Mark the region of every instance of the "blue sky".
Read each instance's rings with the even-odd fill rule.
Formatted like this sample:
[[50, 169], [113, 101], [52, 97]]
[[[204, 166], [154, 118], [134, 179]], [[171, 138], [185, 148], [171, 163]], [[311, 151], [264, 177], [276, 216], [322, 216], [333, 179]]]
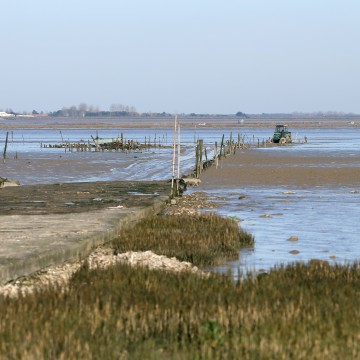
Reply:
[[11, 108], [16, 111], [50, 111], [84, 102], [108, 111], [111, 104], [118, 103], [133, 106], [140, 112], [215, 113], [233, 114], [237, 112], [256, 113], [333, 111], [360, 113], [358, 90], [360, 82], [360, 1], [356, 0], [205, 0], [152, 0], [134, 0], [130, 1], [112, 0], [14, 0], [1, 3], [2, 20], [0, 24], [2, 51], [0, 63], [0, 109]]

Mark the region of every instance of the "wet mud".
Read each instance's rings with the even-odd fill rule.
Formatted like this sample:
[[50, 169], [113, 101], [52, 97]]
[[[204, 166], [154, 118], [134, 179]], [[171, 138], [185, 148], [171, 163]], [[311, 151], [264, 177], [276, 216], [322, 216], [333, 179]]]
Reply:
[[170, 194], [170, 184], [165, 181], [157, 181], [151, 182], [141, 181], [137, 182], [117, 181], [111, 182], [94, 182], [72, 183], [65, 183], [34, 185], [27, 185], [15, 187], [6, 187], [0, 189], [0, 215], [38, 215], [79, 213], [100, 210], [105, 208], [130, 207], [145, 207], [152, 203], [154, 199], [162, 195], [166, 195]]

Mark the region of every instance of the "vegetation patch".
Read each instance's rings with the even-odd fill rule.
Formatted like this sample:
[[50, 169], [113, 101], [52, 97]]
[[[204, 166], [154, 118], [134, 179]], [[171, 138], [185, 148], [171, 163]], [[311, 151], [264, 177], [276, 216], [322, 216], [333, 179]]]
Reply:
[[0, 358], [40, 358], [133, 359], [236, 359], [289, 359], [358, 358], [360, 354], [359, 329], [360, 311], [357, 305], [360, 297], [360, 275], [359, 266], [330, 266], [320, 261], [306, 265], [302, 264], [278, 268], [265, 275], [236, 283], [230, 277], [215, 275], [205, 278], [189, 273], [173, 274], [122, 265], [118, 265], [104, 270], [90, 270], [85, 266], [72, 278], [69, 289], [65, 294], [51, 288], [17, 299], [0, 298]]
[[180, 260], [190, 262], [197, 266], [207, 266], [217, 264], [225, 259], [229, 260], [238, 257], [239, 250], [241, 246], [249, 246], [253, 245], [254, 239], [252, 235], [240, 229], [236, 220], [224, 218], [214, 214], [199, 214], [190, 216], [153, 216], [145, 219], [136, 224], [134, 228], [124, 230], [117, 238], [113, 240], [113, 246], [116, 253], [121, 253], [129, 251], [144, 251], [151, 250], [157, 254], [165, 255], [169, 257], [175, 257]]

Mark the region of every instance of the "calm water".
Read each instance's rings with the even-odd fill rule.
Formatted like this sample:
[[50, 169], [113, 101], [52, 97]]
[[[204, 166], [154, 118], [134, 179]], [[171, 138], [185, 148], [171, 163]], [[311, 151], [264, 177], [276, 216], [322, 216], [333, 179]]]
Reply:
[[[210, 196], [218, 201], [220, 206], [217, 210], [220, 214], [239, 219], [242, 227], [255, 235], [255, 248], [241, 251], [238, 260], [215, 269], [215, 271], [224, 272], [230, 269], [236, 274], [250, 270], [265, 271], [278, 264], [299, 261], [306, 261], [314, 258], [343, 263], [360, 260], [360, 224], [359, 220], [360, 180], [357, 187], [319, 187], [311, 188], [267, 187], [225, 188], [209, 190]], [[15, 130], [9, 132], [8, 159], [6, 165], [0, 163], [0, 176], [18, 179], [23, 184], [77, 181], [118, 180], [159, 180], [171, 178], [172, 145], [173, 133], [171, 128], [159, 130], [151, 129], [124, 129], [119, 128], [115, 129], [88, 130], [84, 129], [60, 130]], [[342, 156], [354, 159], [353, 166], [359, 166], [358, 160], [360, 155], [360, 129], [355, 126], [333, 129], [292, 129], [294, 137], [301, 139], [306, 135], [308, 139], [308, 144], [295, 147], [268, 148], [257, 151], [275, 151], [290, 152], [297, 151], [302, 157], [321, 156], [329, 157]], [[222, 135], [228, 140], [231, 134], [236, 140], [239, 133], [248, 143], [256, 143], [271, 136], [271, 129], [260, 129], [234, 125], [234, 128], [218, 129], [208, 129], [204, 127], [182, 130], [181, 169], [182, 174], [191, 171], [194, 166], [194, 152], [196, 140], [202, 137], [208, 150], [208, 156], [212, 157], [215, 140], [220, 143]], [[88, 141], [92, 136], [107, 137], [117, 137], [123, 132], [125, 138], [144, 142], [144, 137], [170, 147], [134, 153], [83, 153], [79, 152], [65, 153], [63, 149], [41, 148], [40, 144], [55, 144], [64, 141], [77, 142], [81, 140]], [[17, 152], [18, 157], [29, 161], [67, 159], [77, 164], [87, 164], [76, 177], [70, 177], [55, 166], [51, 170], [40, 173], [32, 170], [22, 172], [20, 179], [13, 158]], [[0, 151], [4, 147], [5, 131], [0, 131]], [[290, 236], [298, 236], [298, 241], [293, 242], [288, 240]], [[238, 199], [241, 194], [247, 198]], [[298, 254], [290, 254], [295, 249]]]

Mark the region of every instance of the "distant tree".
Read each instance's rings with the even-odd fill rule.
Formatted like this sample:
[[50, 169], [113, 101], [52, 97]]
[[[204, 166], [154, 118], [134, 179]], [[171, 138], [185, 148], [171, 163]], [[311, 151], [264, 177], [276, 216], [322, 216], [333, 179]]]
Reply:
[[240, 111], [236, 113], [236, 116], [239, 116], [246, 117], [246, 114], [242, 112], [241, 113]]
[[69, 110], [69, 115], [73, 117], [77, 116], [78, 112], [77, 111], [76, 105], [75, 107], [74, 105], [70, 107]]
[[67, 117], [70, 116], [68, 108], [64, 107], [62, 107], [62, 108], [59, 112], [58, 110], [59, 115], [57, 116], [63, 116]]
[[32, 115], [38, 115], [39, 113], [35, 110], [33, 110], [32, 113]]
[[78, 111], [81, 112], [86, 112], [88, 109], [88, 105], [85, 103], [80, 103], [78, 106]]
[[117, 116], [116, 114], [121, 113], [125, 113], [126, 115], [131, 114], [136, 114], [136, 108], [133, 106], [125, 105], [118, 103], [114, 103], [116, 104], [111, 104], [110, 108], [110, 112]]
[[112, 104], [110, 107], [110, 111], [113, 112], [125, 111], [125, 106], [119, 103], [115, 103], [117, 104]]
[[78, 116], [80, 116], [84, 117], [88, 109], [88, 107], [86, 103], [80, 103], [78, 106]]

